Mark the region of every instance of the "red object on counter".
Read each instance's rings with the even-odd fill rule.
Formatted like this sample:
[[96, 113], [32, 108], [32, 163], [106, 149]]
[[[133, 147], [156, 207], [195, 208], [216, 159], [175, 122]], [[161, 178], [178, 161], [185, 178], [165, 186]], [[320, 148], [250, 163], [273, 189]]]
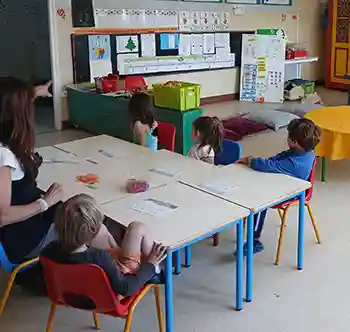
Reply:
[[125, 88], [127, 92], [133, 93], [146, 90], [147, 89], [147, 85], [143, 76], [126, 76], [125, 79]]
[[114, 74], [108, 74], [107, 76], [103, 77], [99, 77], [95, 78], [96, 87], [96, 91], [99, 93], [103, 93], [116, 92], [117, 90], [117, 81], [119, 80], [119, 76]]

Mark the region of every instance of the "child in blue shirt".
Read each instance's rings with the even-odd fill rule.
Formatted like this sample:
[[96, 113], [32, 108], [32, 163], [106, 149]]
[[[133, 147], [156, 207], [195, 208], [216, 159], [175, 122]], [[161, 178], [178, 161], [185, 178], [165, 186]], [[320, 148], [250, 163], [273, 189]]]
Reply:
[[[289, 149], [274, 156], [266, 159], [262, 158], [244, 157], [238, 162], [246, 165], [259, 172], [276, 173], [288, 175], [304, 180], [308, 179], [312, 169], [315, 157], [314, 150], [320, 140], [321, 132], [320, 128], [315, 125], [311, 120], [305, 119], [295, 119], [290, 122], [287, 128], [288, 132], [288, 138], [287, 140]], [[260, 241], [260, 238], [267, 212], [266, 209], [255, 216], [254, 249], [254, 253], [260, 252], [264, 249], [263, 245]]]
[[153, 100], [148, 94], [139, 92], [133, 95], [129, 102], [129, 115], [131, 120], [134, 142], [142, 146], [147, 147], [154, 152], [156, 152], [158, 148], [158, 124], [155, 119], [153, 112]]

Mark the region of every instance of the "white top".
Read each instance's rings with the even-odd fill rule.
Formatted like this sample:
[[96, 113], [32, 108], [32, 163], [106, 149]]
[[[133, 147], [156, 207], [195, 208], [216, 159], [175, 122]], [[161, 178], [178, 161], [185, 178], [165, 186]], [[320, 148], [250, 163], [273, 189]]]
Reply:
[[281, 201], [286, 200], [306, 190], [311, 187], [311, 183], [296, 178], [281, 174], [264, 173], [255, 171], [243, 165], [234, 164], [224, 167], [214, 167], [211, 169], [201, 169], [201, 171], [194, 172], [194, 171], [183, 174], [178, 178], [180, 181], [196, 188], [217, 196], [244, 207], [248, 208], [254, 212], [258, 212], [265, 208], [276, 204]]
[[249, 215], [249, 210], [203, 192], [178, 183], [172, 183], [165, 187], [158, 188], [144, 193], [127, 197], [120, 200], [108, 203], [101, 206], [102, 210], [106, 215], [124, 225], [127, 226], [133, 221], [141, 221], [148, 227], [151, 238], [173, 249], [199, 238], [245, 217]]
[[10, 167], [11, 169], [11, 180], [14, 181], [21, 180], [24, 176], [24, 172], [22, 168], [20, 163], [14, 154], [9, 148], [5, 147], [0, 143], [0, 167]]
[[212, 164], [214, 164], [215, 153], [213, 148], [209, 145], [201, 146], [197, 143], [198, 144], [193, 145], [188, 154], [189, 157], [206, 162]]

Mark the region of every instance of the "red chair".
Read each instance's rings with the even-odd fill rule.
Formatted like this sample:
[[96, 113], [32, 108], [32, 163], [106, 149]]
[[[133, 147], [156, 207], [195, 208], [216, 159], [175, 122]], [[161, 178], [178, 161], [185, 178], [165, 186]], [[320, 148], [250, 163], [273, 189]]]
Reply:
[[127, 92], [133, 93], [146, 90], [147, 89], [147, 85], [143, 76], [126, 76], [125, 79], [125, 88]]
[[[299, 199], [294, 199], [296, 200], [289, 201], [273, 207], [273, 208], [277, 210], [281, 219], [281, 223], [280, 232], [277, 251], [276, 257], [275, 264], [278, 265], [280, 260], [280, 256], [283, 239], [284, 232], [286, 225], [286, 221], [287, 213], [291, 207], [299, 204]], [[310, 203], [312, 197], [313, 191], [313, 186], [315, 179], [315, 173], [316, 159], [315, 159], [312, 170], [308, 179], [312, 184], [311, 188], [306, 191], [305, 200], [305, 206], [307, 207], [314, 230], [317, 241], [320, 245], [321, 241], [319, 231], [318, 231], [315, 220]]]
[[167, 150], [174, 152], [175, 150], [176, 127], [170, 123], [158, 122], [158, 143]]
[[131, 327], [132, 318], [135, 308], [141, 299], [146, 295], [149, 290], [154, 289], [158, 318], [159, 328], [160, 332], [164, 332], [164, 326], [161, 308], [160, 293], [160, 285], [149, 284], [140, 289], [135, 295], [120, 300], [113, 291], [106, 275], [102, 269], [98, 266], [89, 264], [78, 265], [67, 265], [55, 263], [41, 256], [40, 260], [43, 266], [48, 291], [48, 295], [52, 303], [46, 329], [46, 332], [51, 332], [53, 328], [53, 322], [57, 306], [66, 306], [78, 309], [87, 310], [92, 312], [96, 329], [100, 329], [99, 319], [98, 314], [102, 314], [126, 319], [124, 332], [129, 332]]

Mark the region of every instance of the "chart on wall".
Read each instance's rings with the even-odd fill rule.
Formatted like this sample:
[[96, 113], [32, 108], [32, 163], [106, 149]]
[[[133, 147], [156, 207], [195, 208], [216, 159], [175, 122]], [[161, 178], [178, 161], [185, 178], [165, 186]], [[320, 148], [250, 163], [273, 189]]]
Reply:
[[285, 40], [277, 36], [251, 35], [243, 35], [242, 46], [241, 69], [240, 96], [240, 101], [261, 102], [283, 102], [284, 88], [285, 60]]
[[[137, 43], [129, 36], [117, 36], [117, 68], [120, 75], [124, 75], [175, 72], [209, 69], [231, 68], [235, 67], [235, 54], [231, 52], [230, 41], [230, 33], [198, 33], [194, 34], [176, 33], [163, 33], [159, 34], [141, 34], [139, 39], [141, 43]], [[120, 42], [123, 47], [118, 47]]]
[[93, 81], [95, 77], [100, 77], [112, 72], [111, 51], [110, 39], [109, 35], [90, 35], [88, 42], [89, 51], [90, 73], [90, 80]]

